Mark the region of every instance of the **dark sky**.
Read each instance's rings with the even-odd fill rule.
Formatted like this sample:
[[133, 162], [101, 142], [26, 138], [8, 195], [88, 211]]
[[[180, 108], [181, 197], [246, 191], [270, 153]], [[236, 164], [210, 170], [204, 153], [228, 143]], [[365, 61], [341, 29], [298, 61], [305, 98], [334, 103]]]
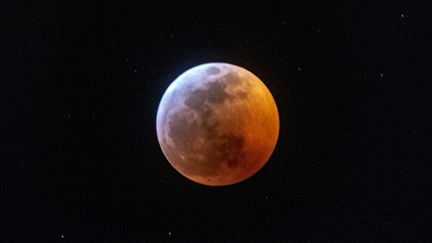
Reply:
[[[431, 15], [427, 3], [408, 1], [343, 1], [332, 3], [328, 1], [260, 1], [237, 4], [220, 1], [153, 3], [146, 1], [94, 4], [83, 1], [52, 1], [48, 4], [38, 1], [6, 1], [0, 6], [0, 242], [214, 242], [429, 242], [432, 237], [432, 184], [431, 147], [432, 61]], [[166, 88], [182, 72], [196, 65], [211, 61], [229, 62], [247, 68], [263, 80], [275, 98], [280, 114], [280, 137], [273, 155], [265, 167], [251, 178], [239, 184], [226, 187], [206, 187], [187, 180], [174, 170], [165, 159], [157, 141], [155, 125], [157, 107]]]

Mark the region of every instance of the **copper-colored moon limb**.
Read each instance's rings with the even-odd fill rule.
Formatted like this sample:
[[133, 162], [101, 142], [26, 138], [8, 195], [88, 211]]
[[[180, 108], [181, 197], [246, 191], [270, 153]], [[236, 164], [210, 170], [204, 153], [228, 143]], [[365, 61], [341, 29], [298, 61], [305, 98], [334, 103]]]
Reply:
[[176, 78], [163, 95], [158, 108], [156, 125], [158, 141], [164, 154], [172, 166], [185, 177], [200, 184], [215, 186], [220, 186], [234, 184], [249, 178], [265, 165], [273, 152], [278, 138], [279, 128], [279, 118], [276, 104], [270, 92], [261, 80], [249, 71], [241, 67], [226, 63], [208, 63], [191, 68]]

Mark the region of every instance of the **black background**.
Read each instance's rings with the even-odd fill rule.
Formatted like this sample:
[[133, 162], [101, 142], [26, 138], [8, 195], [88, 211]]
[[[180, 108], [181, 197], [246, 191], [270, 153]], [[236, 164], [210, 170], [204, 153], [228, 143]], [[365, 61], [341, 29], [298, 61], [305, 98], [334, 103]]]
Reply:
[[[410, 1], [337, 2], [267, 1], [240, 3], [217, 1], [150, 3], [146, 1], [94, 4], [82, 1], [33, 2], [7, 1], [0, 8], [0, 80], [1, 167], [0, 172], [0, 242], [192, 242], [230, 241], [293, 242], [427, 242], [431, 240], [432, 221], [431, 112], [432, 94], [431, 74], [432, 41], [430, 37], [432, 20], [426, 4]], [[230, 62], [245, 67], [262, 79], [271, 91], [278, 105], [281, 128], [277, 147], [267, 165], [253, 177], [239, 184], [226, 187], [206, 187], [187, 180], [174, 170], [164, 158], [156, 138], [155, 121], [158, 104], [166, 88], [182, 72], [196, 65], [212, 61]]]

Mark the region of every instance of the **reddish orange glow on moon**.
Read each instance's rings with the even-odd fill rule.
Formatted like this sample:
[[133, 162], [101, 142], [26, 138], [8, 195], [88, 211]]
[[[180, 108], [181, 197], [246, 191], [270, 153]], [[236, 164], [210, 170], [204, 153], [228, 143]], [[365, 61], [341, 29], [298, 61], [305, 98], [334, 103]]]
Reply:
[[249, 71], [236, 65], [224, 63], [207, 63], [190, 69], [179, 76], [168, 88], [164, 94], [158, 108], [156, 125], [158, 141], [164, 154], [171, 165], [180, 173], [187, 178], [201, 184], [213, 186], [222, 186], [238, 183], [250, 177], [262, 168], [267, 162], [273, 152], [278, 138], [279, 128], [279, 118], [276, 104], [270, 92], [261, 80]]

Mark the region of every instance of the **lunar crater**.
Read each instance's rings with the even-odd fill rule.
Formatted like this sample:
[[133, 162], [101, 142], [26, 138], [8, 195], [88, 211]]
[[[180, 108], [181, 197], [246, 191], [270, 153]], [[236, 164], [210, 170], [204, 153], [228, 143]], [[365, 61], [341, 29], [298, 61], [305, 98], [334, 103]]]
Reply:
[[207, 70], [206, 70], [208, 74], [212, 75], [216, 75], [216, 74], [220, 73], [220, 69], [214, 66], [210, 66], [212, 67], [207, 68]]

